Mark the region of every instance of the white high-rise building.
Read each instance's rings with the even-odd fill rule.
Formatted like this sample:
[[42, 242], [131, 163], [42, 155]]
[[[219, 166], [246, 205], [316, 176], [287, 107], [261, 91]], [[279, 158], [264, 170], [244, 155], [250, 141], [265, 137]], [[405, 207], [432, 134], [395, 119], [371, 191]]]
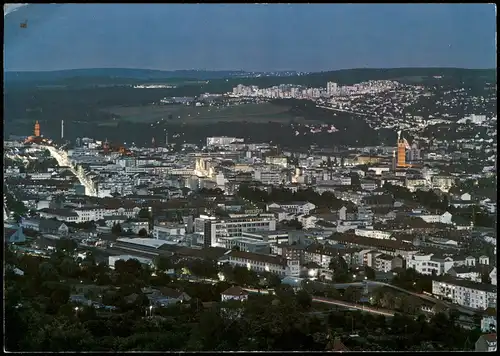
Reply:
[[327, 93], [329, 96], [336, 95], [338, 91], [338, 84], [333, 82], [328, 82], [327, 85]]

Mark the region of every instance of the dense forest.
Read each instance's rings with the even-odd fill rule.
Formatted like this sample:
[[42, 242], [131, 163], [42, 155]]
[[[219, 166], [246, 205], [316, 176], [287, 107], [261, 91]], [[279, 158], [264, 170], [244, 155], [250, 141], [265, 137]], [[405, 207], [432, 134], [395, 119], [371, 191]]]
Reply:
[[[62, 91], [60, 96], [56, 91], [44, 90], [32, 98], [29, 92], [7, 93], [5, 98], [17, 102], [5, 107], [6, 114], [5, 129], [6, 136], [10, 135], [31, 134], [35, 120], [40, 122], [43, 134], [48, 137], [60, 137], [60, 119], [65, 118], [65, 137], [70, 140], [87, 136], [102, 140], [107, 139], [113, 142], [134, 142], [139, 145], [149, 145], [152, 137], [158, 134], [158, 128], [147, 123], [120, 121], [119, 116], [104, 112], [101, 108], [125, 102], [132, 106], [148, 104], [153, 94], [158, 100], [163, 96], [153, 89], [110, 88], [90, 90]], [[207, 136], [225, 136], [243, 137], [246, 142], [272, 142], [284, 147], [308, 147], [315, 144], [321, 147], [369, 145], [394, 142], [397, 134], [390, 130], [374, 130], [362, 119], [343, 112], [334, 117], [331, 111], [315, 107], [314, 103], [303, 100], [277, 100], [272, 103], [286, 106], [291, 117], [302, 117], [306, 120], [320, 121], [334, 125], [340, 132], [332, 134], [325, 132], [311, 134], [305, 125], [293, 125], [289, 123], [269, 122], [258, 123], [242, 121], [234, 122], [226, 121], [203, 125], [201, 131], [199, 125], [193, 125], [180, 122], [167, 122], [161, 126], [173, 136], [178, 133], [183, 135], [177, 139], [171, 138], [170, 143], [180, 143], [184, 142], [197, 143], [205, 142]], [[26, 99], [31, 107], [43, 107], [43, 109], [23, 113], [24, 104], [18, 102]], [[118, 118], [113, 126], [100, 125], [103, 122], [110, 122], [114, 117]], [[11, 118], [25, 118], [20, 121]]]
[[159, 71], [135, 69], [95, 69], [60, 71], [40, 73], [36, 72], [28, 74], [24, 73], [6, 73], [6, 82], [10, 85], [22, 83], [26, 86], [41, 83], [56, 85], [67, 85], [73, 87], [86, 86], [90, 84], [123, 84], [125, 79], [129, 80], [132, 85], [138, 82], [164, 82], [176, 78], [203, 80], [210, 79], [210, 82], [203, 85], [205, 92], [217, 93], [230, 91], [236, 84], [253, 85], [264, 87], [282, 84], [293, 84], [311, 87], [325, 87], [328, 81], [336, 82], [342, 85], [349, 85], [370, 80], [400, 80], [412, 82], [416, 81], [431, 84], [436, 82], [435, 76], [442, 76], [438, 83], [445, 83], [449, 85], [468, 85], [486, 81], [496, 82], [496, 73], [494, 69], [431, 68], [390, 68], [386, 69], [364, 68], [342, 70], [311, 73], [305, 75], [244, 77], [245, 72], [225, 71]]
[[[138, 107], [151, 105], [166, 97], [183, 96], [196, 96], [206, 92], [221, 93], [231, 91], [237, 84], [254, 85], [265, 87], [280, 84], [298, 84], [315, 87], [324, 87], [327, 81], [334, 81], [340, 84], [350, 84], [373, 79], [411, 79], [431, 87], [436, 80], [433, 75], [445, 76], [439, 80], [440, 86], [484, 88], [486, 82], [494, 82], [494, 71], [486, 70], [404, 68], [400, 69], [358, 69], [293, 76], [215, 79], [201, 83], [186, 83], [175, 88], [155, 89], [136, 89], [124, 85], [124, 78], [108, 76], [103, 83], [108, 85], [118, 80], [117, 86], [99, 87], [100, 77], [85, 76], [77, 71], [74, 78], [67, 74], [56, 78], [55, 86], [50, 88], [39, 87], [28, 81], [14, 81], [9, 83], [25, 83], [21, 85], [6, 84], [4, 95], [4, 131], [6, 135], [31, 135], [35, 120], [40, 121], [44, 136], [56, 138], [60, 136], [60, 120], [65, 119], [65, 138], [73, 140], [78, 136], [89, 136], [121, 142], [134, 142], [141, 145], [147, 144], [158, 130], [147, 123], [122, 121], [119, 115], [110, 113], [107, 109], [118, 106]], [[223, 135], [243, 137], [250, 142], [271, 142], [290, 147], [307, 147], [313, 144], [325, 147], [348, 145], [373, 145], [395, 141], [395, 133], [389, 130], [372, 130], [363, 118], [347, 113], [339, 113], [335, 116], [331, 111], [315, 107], [314, 103], [302, 100], [276, 100], [272, 103], [285, 106], [292, 124], [294, 116], [309, 121], [322, 122], [334, 125], [340, 132], [332, 134], [324, 133], [311, 134], [303, 125], [291, 125], [284, 122], [257, 123], [244, 121], [212, 123], [204, 126], [202, 131], [198, 125], [187, 125], [181, 121], [170, 122], [161, 128], [173, 134], [182, 134], [176, 141], [193, 143], [202, 142], [208, 136], [219, 136]], [[86, 85], [67, 85], [82, 80]], [[181, 79], [169, 77], [166, 82]], [[95, 87], [88, 87], [91, 82], [96, 83]], [[188, 74], [194, 77], [196, 71]], [[177, 143], [172, 137], [171, 143]]]

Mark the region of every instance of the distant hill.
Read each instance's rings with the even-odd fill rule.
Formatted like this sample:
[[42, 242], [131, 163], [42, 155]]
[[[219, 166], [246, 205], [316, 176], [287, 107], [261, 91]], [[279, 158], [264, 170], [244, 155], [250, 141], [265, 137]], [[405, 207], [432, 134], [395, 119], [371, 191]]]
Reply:
[[445, 81], [450, 80], [457, 82], [474, 79], [485, 80], [496, 82], [496, 69], [473, 69], [451, 68], [390, 68], [386, 69], [368, 68], [361, 69], [351, 69], [312, 73], [305, 75], [282, 78], [263, 77], [259, 78], [246, 78], [240, 83], [257, 85], [262, 87], [280, 84], [295, 84], [314, 87], [325, 87], [328, 81], [336, 82], [342, 85], [348, 85], [370, 80], [409, 80], [414, 79], [427, 80], [440, 75]]
[[24, 86], [37, 85], [63, 85], [73, 87], [104, 84], [114, 84], [118, 85], [157, 82], [177, 80], [211, 80], [209, 85], [203, 85], [205, 90], [213, 92], [224, 92], [229, 90], [237, 84], [254, 85], [265, 87], [282, 84], [293, 84], [314, 87], [325, 87], [328, 81], [336, 82], [342, 85], [347, 85], [369, 80], [398, 80], [411, 83], [436, 81], [434, 77], [438, 76], [442, 77], [440, 81], [455, 85], [488, 81], [496, 83], [496, 69], [429, 68], [403, 68], [381, 69], [364, 68], [312, 73], [297, 75], [292, 72], [260, 73], [240, 71], [223, 71], [183, 70], [169, 71], [142, 69], [110, 68], [97, 68], [93, 69], [80, 69], [39, 72], [5, 72], [5, 85], [20, 85]]
[[53, 83], [61, 81], [65, 81], [75, 78], [100, 80], [104, 78], [113, 79], [123, 79], [149, 81], [154, 80], [176, 78], [181, 78], [202, 80], [217, 79], [239, 76], [245, 76], [246, 72], [242, 71], [215, 71], [193, 70], [185, 70], [167, 71], [143, 69], [111, 68], [94, 68], [92, 69], [74, 69], [70, 70], [31, 72], [32, 71], [20, 72], [6, 72], [4, 77], [6, 82], [22, 82], [45, 83]]
[[392, 69], [353, 69], [312, 73], [301, 75], [281, 77], [275, 76], [266, 76], [210, 80], [210, 83], [197, 86], [188, 86], [178, 89], [186, 96], [193, 96], [203, 92], [224, 93], [232, 90], [237, 84], [248, 85], [255, 85], [262, 88], [285, 84], [301, 85], [305, 87], [326, 87], [326, 83], [330, 81], [343, 85], [350, 85], [370, 80], [396, 80], [403, 83], [426, 85], [439, 85], [454, 88], [470, 87], [479, 88], [484, 88], [486, 82], [496, 83], [496, 69], [490, 69], [431, 68], [430, 68], [396, 68]]

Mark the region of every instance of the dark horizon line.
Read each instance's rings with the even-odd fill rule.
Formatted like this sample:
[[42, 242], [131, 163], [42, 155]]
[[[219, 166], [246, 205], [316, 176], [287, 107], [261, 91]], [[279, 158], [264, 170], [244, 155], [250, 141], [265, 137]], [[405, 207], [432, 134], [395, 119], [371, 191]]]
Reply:
[[108, 69], [115, 70], [143, 70], [163, 72], [197, 71], [204, 72], [233, 72], [256, 73], [285, 72], [310, 73], [320, 73], [353, 70], [379, 70], [402, 69], [448, 69], [471, 70], [496, 70], [496, 67], [484, 68], [477, 68], [437, 66], [402, 66], [400, 67], [362, 67], [333, 69], [316, 71], [303, 71], [290, 69], [274, 70], [262, 70], [226, 69], [174, 69], [170, 70], [166, 69], [144, 68], [136, 67], [91, 67], [77, 68], [53, 70], [4, 70], [4, 73], [45, 73], [84, 70], [104, 70]]

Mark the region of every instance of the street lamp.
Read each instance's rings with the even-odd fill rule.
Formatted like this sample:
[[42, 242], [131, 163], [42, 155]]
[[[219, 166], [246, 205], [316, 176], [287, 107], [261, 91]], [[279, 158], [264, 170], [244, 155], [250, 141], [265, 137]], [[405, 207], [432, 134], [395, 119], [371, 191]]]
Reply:
[[79, 309], [79, 307], [76, 307], [74, 308], [75, 312], [75, 316], [77, 316]]

